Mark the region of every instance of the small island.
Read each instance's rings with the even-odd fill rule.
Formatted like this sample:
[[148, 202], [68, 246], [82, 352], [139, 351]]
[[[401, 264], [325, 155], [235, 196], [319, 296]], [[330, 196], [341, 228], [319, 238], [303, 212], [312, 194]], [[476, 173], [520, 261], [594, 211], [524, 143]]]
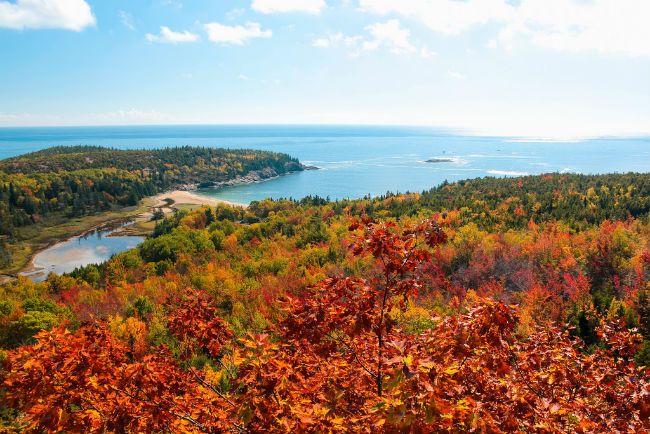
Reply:
[[453, 162], [454, 160], [450, 158], [431, 158], [425, 161], [427, 163], [442, 163]]

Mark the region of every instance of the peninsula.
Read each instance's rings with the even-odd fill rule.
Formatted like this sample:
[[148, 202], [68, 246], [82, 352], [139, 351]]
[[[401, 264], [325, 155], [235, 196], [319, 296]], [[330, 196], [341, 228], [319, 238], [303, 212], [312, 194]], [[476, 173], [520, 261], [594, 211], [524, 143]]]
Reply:
[[[171, 205], [216, 205], [222, 201], [190, 193], [200, 187], [235, 185], [257, 182], [308, 169], [296, 159], [284, 154], [264, 151], [195, 147], [186, 147], [145, 150], [123, 150], [93, 146], [76, 146], [72, 147], [56, 147], [0, 161], [0, 274], [13, 275], [24, 267], [36, 252], [57, 242], [107, 223], [131, 220], [142, 222], [157, 208], [171, 209]], [[168, 204], [162, 208], [159, 203]]]

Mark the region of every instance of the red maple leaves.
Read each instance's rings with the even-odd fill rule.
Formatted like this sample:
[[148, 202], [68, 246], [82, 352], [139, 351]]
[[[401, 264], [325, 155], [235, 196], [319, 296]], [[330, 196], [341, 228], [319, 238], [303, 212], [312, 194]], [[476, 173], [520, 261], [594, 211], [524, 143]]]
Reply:
[[[445, 232], [430, 220], [402, 230], [396, 224], [367, 221], [352, 226], [359, 234], [351, 250], [357, 256], [375, 264], [364, 278], [334, 277], [285, 300], [285, 318], [268, 333], [235, 338], [210, 297], [200, 291], [189, 291], [186, 299], [168, 304], [167, 327], [178, 343], [179, 359], [164, 347], [153, 348], [149, 354], [138, 358], [100, 324], [84, 327], [74, 334], [58, 329], [38, 334], [38, 344], [13, 350], [6, 364], [4, 404], [21, 410], [26, 430], [34, 432], [394, 432], [579, 432], [642, 432], [650, 430], [650, 380], [648, 370], [633, 363], [639, 336], [615, 321], [599, 329], [602, 345], [585, 352], [583, 344], [558, 327], [535, 325], [526, 337], [518, 333], [519, 311], [515, 306], [480, 298], [463, 313], [430, 320], [434, 327], [415, 335], [399, 329], [399, 315], [436, 269], [431, 263], [436, 248], [445, 241]], [[192, 360], [197, 354], [208, 359], [200, 369]], [[578, 280], [572, 288], [583, 288]]]
[[220, 358], [223, 345], [229, 342], [232, 336], [227, 324], [219, 315], [210, 298], [205, 294], [198, 292], [190, 292], [188, 298], [181, 301], [179, 307], [174, 309], [168, 319], [168, 328], [171, 333], [178, 338], [183, 357], [188, 358], [199, 350], [215, 358]]

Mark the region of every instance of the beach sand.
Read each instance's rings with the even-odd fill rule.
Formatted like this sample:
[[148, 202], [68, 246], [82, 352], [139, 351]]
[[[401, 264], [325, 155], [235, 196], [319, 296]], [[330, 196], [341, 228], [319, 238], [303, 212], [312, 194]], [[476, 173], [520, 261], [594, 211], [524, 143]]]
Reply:
[[171, 214], [175, 209], [179, 209], [187, 206], [192, 207], [225, 205], [246, 208], [247, 204], [240, 204], [223, 200], [211, 198], [196, 194], [189, 191], [175, 190], [156, 195], [147, 199], [147, 206], [148, 210], [138, 215], [133, 219], [133, 223], [122, 228], [110, 235], [113, 236], [142, 235], [143, 229], [145, 232], [152, 230], [151, 224], [156, 225], [151, 220], [155, 211], [160, 210], [166, 215]]
[[241, 207], [248, 207], [244, 204], [240, 204], [223, 200], [211, 198], [200, 195], [187, 191], [176, 190], [170, 192], [162, 193], [152, 198], [154, 203], [153, 208], [164, 208], [170, 205], [195, 205], [202, 206], [200, 205], [216, 206], [222, 204]]

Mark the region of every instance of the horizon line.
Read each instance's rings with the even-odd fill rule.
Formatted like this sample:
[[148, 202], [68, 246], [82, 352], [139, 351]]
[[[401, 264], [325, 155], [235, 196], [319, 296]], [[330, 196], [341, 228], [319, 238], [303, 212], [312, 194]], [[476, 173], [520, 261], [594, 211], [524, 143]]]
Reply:
[[165, 127], [342, 127], [385, 128], [408, 128], [438, 130], [447, 132], [454, 135], [464, 135], [480, 137], [495, 137], [517, 139], [524, 141], [559, 141], [592, 140], [610, 138], [633, 138], [650, 139], [650, 131], [624, 132], [615, 132], [604, 134], [557, 134], [553, 133], [541, 135], [537, 133], [533, 134], [509, 133], [494, 131], [483, 131], [477, 128], [446, 126], [426, 124], [356, 123], [246, 123], [242, 122], [218, 123], [153, 123], [99, 124], [62, 124], [22, 125], [0, 125], [0, 130], [17, 129], [38, 129], [49, 128], [54, 129], [77, 128], [130, 128]]

